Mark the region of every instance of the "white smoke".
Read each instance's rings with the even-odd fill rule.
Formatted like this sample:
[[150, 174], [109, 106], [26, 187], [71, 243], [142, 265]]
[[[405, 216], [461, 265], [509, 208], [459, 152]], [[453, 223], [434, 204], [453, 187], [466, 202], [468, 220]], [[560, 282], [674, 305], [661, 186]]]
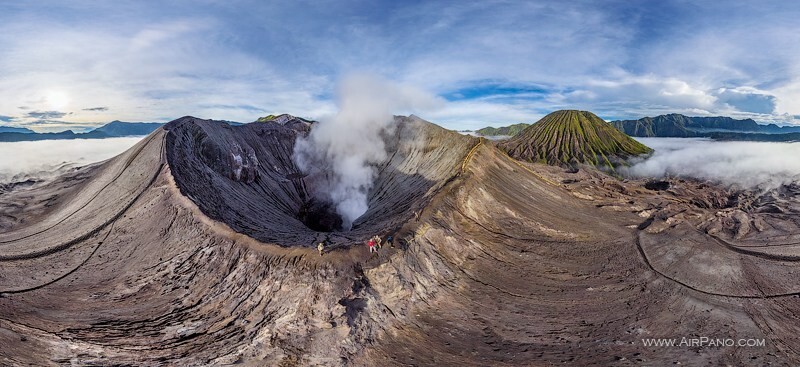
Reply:
[[0, 142], [0, 183], [6, 183], [26, 180], [30, 178], [45, 179], [58, 174], [58, 167], [77, 165], [83, 165], [104, 160], [120, 154], [140, 141], [143, 137], [127, 137], [123, 138], [93, 139], [58, 140], [52, 140], [21, 142]]
[[340, 110], [334, 116], [321, 119], [320, 123], [314, 125], [308, 137], [297, 141], [293, 157], [299, 168], [307, 173], [322, 172], [326, 178], [315, 195], [323, 195], [334, 204], [337, 212], [343, 219], [345, 229], [349, 229], [357, 218], [368, 210], [368, 191], [372, 188], [376, 173], [374, 165], [388, 159], [383, 136], [393, 132], [393, 113], [433, 108], [442, 103], [440, 99], [423, 91], [407, 86], [398, 85], [371, 75], [358, 74], [348, 76], [342, 80], [338, 89], [337, 103]]
[[637, 138], [640, 142], [656, 150], [652, 156], [634, 164], [621, 173], [639, 177], [689, 177], [720, 182], [727, 185], [743, 188], [757, 188], [769, 189], [800, 180], [800, 147], [800, 143], [746, 142], [723, 142], [697, 138]]

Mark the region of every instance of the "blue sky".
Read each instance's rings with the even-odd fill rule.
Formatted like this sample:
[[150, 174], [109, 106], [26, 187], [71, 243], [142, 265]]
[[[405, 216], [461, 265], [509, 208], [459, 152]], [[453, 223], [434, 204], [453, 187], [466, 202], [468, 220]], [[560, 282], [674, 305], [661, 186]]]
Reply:
[[607, 119], [630, 118], [669, 113], [750, 117], [763, 122], [800, 123], [800, 47], [800, 4], [788, 1], [360, 1], [107, 1], [6, 1], [0, 5], [0, 123], [44, 130], [80, 129], [116, 119], [128, 121], [167, 121], [185, 115], [247, 122], [267, 114], [285, 112], [314, 119], [334, 113], [336, 82], [349, 73], [366, 72], [438, 95], [446, 101], [437, 109], [418, 114], [447, 127], [459, 129], [533, 121], [556, 109], [573, 108], [590, 110]]

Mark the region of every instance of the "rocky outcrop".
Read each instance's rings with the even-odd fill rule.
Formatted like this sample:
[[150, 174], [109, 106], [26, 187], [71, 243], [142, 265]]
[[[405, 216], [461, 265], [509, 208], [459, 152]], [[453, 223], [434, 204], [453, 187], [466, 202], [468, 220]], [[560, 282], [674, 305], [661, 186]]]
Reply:
[[256, 122], [261, 123], [274, 123], [295, 130], [307, 133], [309, 132], [314, 121], [309, 120], [297, 117], [287, 114], [283, 114], [279, 115], [271, 115], [264, 117], [259, 118]]

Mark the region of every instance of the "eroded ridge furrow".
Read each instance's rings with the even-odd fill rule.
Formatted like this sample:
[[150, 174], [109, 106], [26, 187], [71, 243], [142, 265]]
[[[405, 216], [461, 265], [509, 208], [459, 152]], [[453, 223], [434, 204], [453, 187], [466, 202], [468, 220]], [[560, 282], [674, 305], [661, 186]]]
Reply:
[[[155, 170], [155, 172], [146, 185], [126, 204], [117, 212], [104, 222], [75, 239], [39, 250], [20, 254], [0, 254], [0, 261], [16, 261], [36, 258], [53, 254], [85, 241], [95, 236], [104, 229], [121, 218], [141, 197], [155, 182], [163, 170], [166, 163], [164, 159], [164, 140], [162, 137], [160, 152], [161, 162]], [[130, 162], [126, 162], [126, 168], [130, 166]], [[107, 184], [107, 187], [114, 182]]]
[[741, 295], [717, 292], [707, 291], [688, 284], [680, 280], [666, 274], [660, 271], [653, 266], [643, 248], [640, 241], [640, 233], [637, 233], [635, 237], [635, 245], [642, 260], [648, 267], [652, 271], [661, 277], [693, 291], [707, 295], [714, 296], [738, 299], [762, 299], [783, 298], [800, 296], [800, 291], [771, 294], [753, 295]]
[[117, 181], [130, 166], [135, 159], [138, 158], [141, 153], [145, 148], [158, 134], [156, 132], [145, 138], [146, 142], [142, 144], [132, 152], [130, 157], [125, 162], [114, 177], [94, 194], [84, 204], [67, 215], [55, 223], [48, 227], [38, 231], [15, 239], [5, 240], [0, 240], [0, 244], [5, 244], [20, 241], [46, 232], [61, 224], [90, 205], [101, 193], [107, 189]]

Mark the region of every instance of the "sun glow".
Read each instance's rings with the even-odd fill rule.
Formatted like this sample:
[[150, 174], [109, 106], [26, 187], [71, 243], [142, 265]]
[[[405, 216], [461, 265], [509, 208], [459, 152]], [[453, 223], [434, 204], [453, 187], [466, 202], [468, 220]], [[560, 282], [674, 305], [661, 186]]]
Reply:
[[69, 104], [69, 100], [68, 96], [64, 93], [59, 91], [51, 91], [46, 94], [45, 100], [51, 110], [57, 111], [62, 109]]

